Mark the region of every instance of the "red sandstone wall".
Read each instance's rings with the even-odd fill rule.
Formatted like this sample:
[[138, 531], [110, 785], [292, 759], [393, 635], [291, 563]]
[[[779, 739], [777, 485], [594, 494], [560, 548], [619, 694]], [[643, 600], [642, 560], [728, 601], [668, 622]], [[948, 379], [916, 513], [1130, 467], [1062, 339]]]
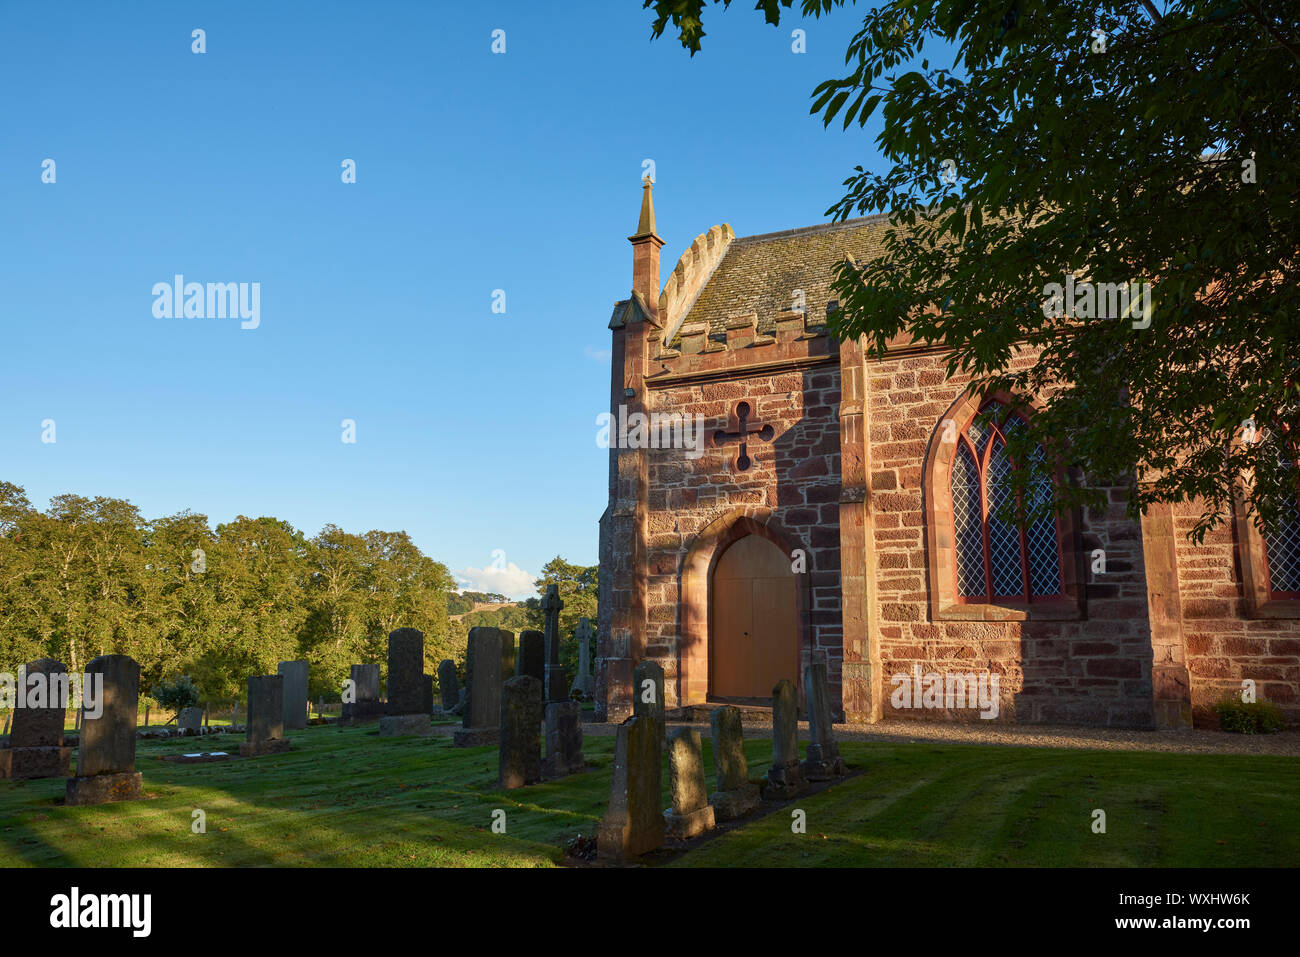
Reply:
[[[839, 489], [839, 435], [835, 412], [839, 397], [839, 372], [833, 364], [813, 368], [752, 376], [737, 381], [677, 386], [651, 391], [651, 407], [658, 412], [704, 413], [709, 437], [718, 429], [730, 430], [736, 405], [744, 400], [753, 408], [750, 420], [775, 427], [772, 442], [751, 438], [747, 448], [754, 463], [743, 473], [733, 466], [738, 446], [733, 440], [715, 448], [710, 440], [703, 456], [692, 461], [679, 450], [649, 451], [648, 561], [646, 651], [666, 668], [668, 706], [677, 705], [678, 636], [684, 632], [680, 609], [683, 560], [702, 529], [739, 508], [771, 509], [772, 523], [784, 531], [791, 547], [807, 551], [810, 638], [814, 646], [828, 651], [833, 699], [838, 707], [840, 650], [838, 497]], [[703, 701], [698, 692], [685, 698]]]
[[940, 355], [918, 355], [868, 365], [869, 561], [875, 580], [868, 592], [877, 623], [882, 685], [879, 689], [885, 717], [979, 719], [975, 711], [896, 710], [891, 703], [891, 676], [920, 666], [923, 672], [995, 673], [1000, 677], [1000, 721], [1059, 722], [1141, 727], [1151, 723], [1151, 649], [1139, 527], [1125, 518], [1122, 503], [1077, 518], [1078, 541], [1067, 551], [1105, 549], [1108, 574], [1094, 578], [1085, 563], [1087, 607], [1072, 620], [1029, 620], [964, 620], [933, 612], [930, 589], [940, 566], [927, 541], [923, 469], [929, 441], [963, 391], [967, 378], [946, 379]]
[[1202, 546], [1194, 546], [1186, 537], [1201, 512], [1198, 502], [1174, 507], [1175, 538], [1187, 663], [1190, 675], [1193, 713], [1196, 726], [1218, 727], [1212, 705], [1226, 695], [1241, 692], [1243, 679], [1255, 680], [1257, 697], [1279, 703], [1292, 722], [1300, 721], [1300, 618], [1252, 618], [1243, 590], [1242, 562], [1247, 544], [1235, 523], [1227, 522], [1207, 535]]

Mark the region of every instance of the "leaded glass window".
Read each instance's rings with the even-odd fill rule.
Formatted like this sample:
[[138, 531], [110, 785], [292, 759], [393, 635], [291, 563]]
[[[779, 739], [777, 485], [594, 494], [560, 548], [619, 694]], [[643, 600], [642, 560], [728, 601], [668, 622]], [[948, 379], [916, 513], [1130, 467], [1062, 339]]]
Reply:
[[1300, 599], [1300, 508], [1293, 502], [1288, 513], [1264, 534], [1265, 556], [1268, 572], [1269, 591], [1271, 599]]
[[[999, 511], [1011, 501], [1010, 477], [1017, 466], [1008, 453], [1005, 438], [1024, 426], [1023, 419], [995, 413], [987, 425], [973, 421], [959, 434], [951, 481], [956, 559], [957, 596], [966, 601], [1033, 601], [1062, 596], [1060, 538], [1057, 520], [1050, 514], [1027, 525], [1010, 524], [999, 517]], [[1030, 486], [1027, 505], [1050, 504], [1053, 492], [1050, 482], [1039, 481]], [[1040, 462], [1044, 451], [1036, 447], [1032, 455]], [[1002, 408], [996, 403], [989, 403], [979, 411]], [[1296, 539], [1300, 542], [1300, 525], [1296, 525]]]

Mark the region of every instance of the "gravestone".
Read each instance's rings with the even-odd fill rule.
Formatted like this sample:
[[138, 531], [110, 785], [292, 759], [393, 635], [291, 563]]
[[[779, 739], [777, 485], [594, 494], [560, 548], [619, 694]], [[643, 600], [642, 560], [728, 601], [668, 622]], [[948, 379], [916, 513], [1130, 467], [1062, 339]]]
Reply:
[[570, 696], [589, 701], [593, 696], [595, 687], [591, 669], [590, 660], [592, 629], [589, 619], [584, 617], [579, 619], [575, 632], [579, 656], [578, 673], [570, 689]]
[[434, 691], [433, 689], [434, 677], [430, 674], [423, 675], [424, 683], [422, 705], [422, 713], [428, 715], [432, 715], [434, 704]]
[[[70, 696], [66, 666], [54, 659], [38, 659], [19, 669], [17, 690], [26, 687], [25, 706], [15, 708], [9, 740], [0, 751], [0, 779], [19, 780], [69, 776], [72, 748], [64, 746], [63, 736], [66, 710]], [[33, 678], [41, 687], [41, 693], [36, 702], [47, 706], [32, 707]], [[9, 720], [4, 730], [9, 731]], [[15, 705], [20, 703], [16, 695]]]
[[781, 679], [773, 689], [773, 760], [762, 789], [763, 797], [770, 800], [783, 800], [795, 797], [806, 789], [806, 782], [798, 756], [797, 735], [798, 722], [797, 711], [797, 695], [794, 685], [787, 679]]
[[715, 827], [714, 809], [707, 801], [707, 789], [702, 757], [701, 735], [692, 728], [677, 728], [668, 738], [668, 751], [672, 807], [664, 811], [667, 836], [673, 839], [684, 840], [705, 832]]
[[284, 737], [284, 679], [280, 674], [248, 677], [248, 706], [246, 740], [239, 745], [240, 757], [253, 757], [290, 751], [290, 741]]
[[499, 787], [506, 789], [518, 788], [541, 780], [541, 767], [542, 681], [530, 675], [523, 675], [506, 680], [502, 688], [500, 721], [499, 760]]
[[827, 657], [825, 651], [815, 650], [803, 657], [806, 702], [811, 737], [803, 767], [805, 778], [810, 781], [823, 781], [843, 776], [846, 770], [833, 734], [832, 718], [827, 685]]
[[356, 701], [343, 704], [340, 725], [350, 725], [377, 720], [383, 713], [383, 705], [379, 696], [380, 676], [380, 666], [376, 664], [355, 664], [350, 666], [350, 676]]
[[583, 752], [583, 735], [581, 717], [581, 707], [576, 701], [563, 702], [552, 702], [546, 705], [545, 712], [546, 735], [545, 739], [546, 757], [543, 763], [543, 775], [548, 779], [554, 779], [581, 771], [586, 767]]
[[439, 663], [438, 672], [438, 679], [441, 698], [442, 711], [449, 712], [455, 708], [459, 701], [459, 692], [456, 669], [453, 660], [445, 659]]
[[276, 672], [284, 678], [283, 688], [284, 696], [284, 726], [286, 730], [306, 729], [308, 717], [308, 688], [309, 666], [307, 660], [279, 661]]
[[545, 637], [543, 633], [533, 630], [527, 630], [520, 633], [515, 675], [520, 676], [528, 675], [537, 678], [539, 682], [545, 682], [546, 660]]
[[664, 694], [665, 677], [663, 667], [653, 660], [647, 659], [639, 663], [633, 670], [633, 714], [646, 714], [655, 719], [664, 734], [664, 742], [666, 745], [666, 732]]
[[558, 585], [549, 584], [541, 606], [545, 614], [545, 696], [547, 701], [568, 701], [568, 688], [560, 656], [559, 614], [564, 605], [558, 594]]
[[711, 731], [717, 790], [710, 798], [717, 820], [724, 821], [740, 817], [756, 809], [761, 801], [759, 787], [748, 780], [747, 762], [743, 746], [743, 730], [741, 712], [736, 706], [725, 706], [713, 710], [711, 717]]
[[626, 861], [663, 846], [665, 825], [660, 802], [661, 782], [661, 750], [662, 730], [654, 718], [644, 714], [631, 716], [618, 726], [609, 805], [598, 830], [597, 851], [599, 860]]
[[200, 707], [187, 707], [180, 711], [177, 718], [177, 728], [184, 735], [196, 735], [200, 733], [202, 725], [203, 711]]
[[388, 713], [380, 719], [380, 736], [425, 736], [433, 734], [429, 718], [431, 710], [431, 684], [428, 688], [430, 698], [428, 711], [423, 710], [425, 706], [426, 681], [423, 671], [423, 633], [414, 628], [400, 628], [390, 633], [388, 641]]
[[[143, 796], [141, 773], [134, 770], [139, 678], [140, 669], [137, 662], [125, 655], [108, 655], [95, 658], [86, 667], [83, 682], [82, 724], [78, 748], [77, 775], [66, 782], [65, 805], [91, 805], [139, 799]], [[97, 695], [98, 715], [85, 709], [92, 691], [85, 683], [102, 683]]]
[[513, 673], [515, 661], [514, 634], [508, 631], [491, 627], [474, 627], [469, 632], [466, 659], [466, 698], [462, 711], [462, 728], [453, 733], [454, 746], [467, 747], [496, 744], [499, 739], [502, 688], [504, 680]]

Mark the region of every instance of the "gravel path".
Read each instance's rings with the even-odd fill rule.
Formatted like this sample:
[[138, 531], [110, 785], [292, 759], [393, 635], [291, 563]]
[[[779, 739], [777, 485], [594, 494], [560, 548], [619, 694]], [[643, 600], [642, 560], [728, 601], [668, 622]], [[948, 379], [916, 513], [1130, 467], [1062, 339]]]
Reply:
[[[1152, 731], [1044, 725], [1023, 726], [914, 721], [901, 721], [894, 719], [871, 725], [834, 725], [839, 740], [990, 745], [1049, 748], [1071, 748], [1118, 751], [1144, 751], [1191, 754], [1253, 754], [1300, 757], [1300, 732], [1291, 731], [1265, 735], [1241, 735], [1209, 730], [1173, 731]], [[748, 738], [767, 737], [771, 733], [770, 724], [746, 721], [743, 734]], [[616, 724], [583, 723], [583, 733], [600, 736], [614, 735]], [[710, 731], [707, 723], [670, 722], [668, 727], [692, 726], [706, 736]], [[800, 739], [808, 740], [808, 723], [800, 722]]]

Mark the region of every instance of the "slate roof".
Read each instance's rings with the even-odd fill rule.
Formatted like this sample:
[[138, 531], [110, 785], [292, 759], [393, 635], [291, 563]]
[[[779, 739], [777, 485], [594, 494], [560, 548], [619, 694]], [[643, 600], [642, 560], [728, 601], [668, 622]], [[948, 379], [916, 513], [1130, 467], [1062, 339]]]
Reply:
[[684, 319], [684, 323], [707, 322], [711, 336], [725, 338], [725, 320], [756, 312], [758, 334], [772, 333], [776, 315], [791, 309], [794, 289], [803, 289], [809, 322], [823, 321], [832, 293], [833, 266], [849, 255], [861, 261], [882, 252], [882, 238], [888, 226], [887, 213], [873, 216], [791, 230], [734, 238]]

